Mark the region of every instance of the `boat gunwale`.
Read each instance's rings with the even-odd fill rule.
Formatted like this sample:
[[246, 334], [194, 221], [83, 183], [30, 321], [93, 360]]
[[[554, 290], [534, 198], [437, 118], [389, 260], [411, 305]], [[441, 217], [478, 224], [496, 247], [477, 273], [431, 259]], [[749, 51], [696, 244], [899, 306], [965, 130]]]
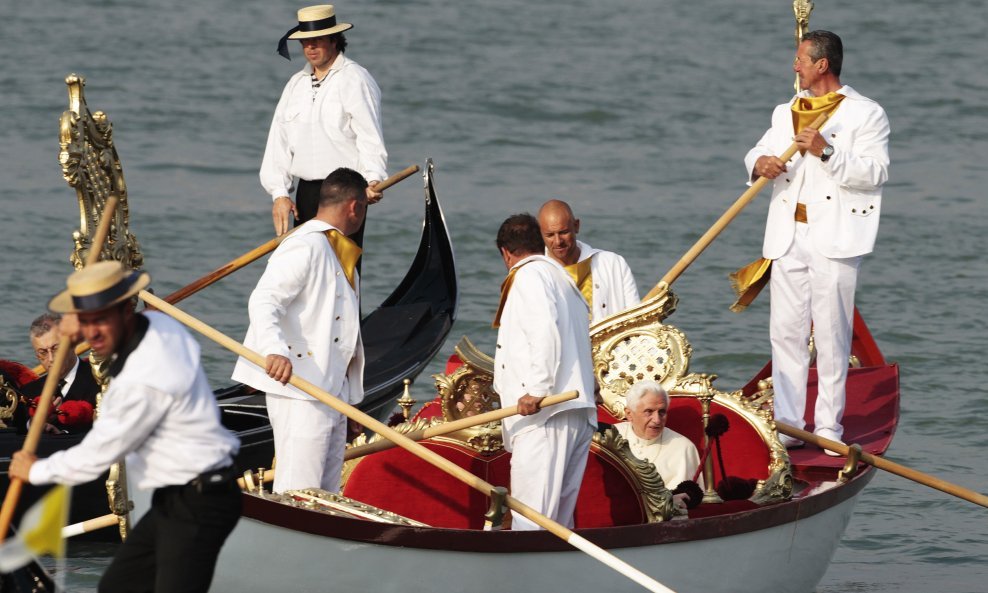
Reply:
[[[379, 523], [322, 513], [288, 505], [253, 494], [244, 493], [243, 518], [272, 526], [329, 538], [381, 545], [437, 550], [488, 553], [547, 552], [570, 551], [571, 547], [547, 531], [488, 531], [431, 527], [416, 527]], [[702, 540], [742, 534], [792, 523], [823, 512], [858, 495], [878, 471], [866, 466], [847, 482], [826, 490], [786, 501], [730, 513], [680, 521], [582, 529], [575, 530], [579, 535], [607, 549], [638, 547]], [[811, 488], [820, 482], [807, 484]]]

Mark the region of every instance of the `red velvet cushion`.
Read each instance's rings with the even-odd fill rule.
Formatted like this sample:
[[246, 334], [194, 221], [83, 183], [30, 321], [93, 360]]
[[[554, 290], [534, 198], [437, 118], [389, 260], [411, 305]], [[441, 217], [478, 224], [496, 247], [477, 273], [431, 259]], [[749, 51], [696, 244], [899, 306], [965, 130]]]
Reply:
[[[483, 524], [489, 501], [484, 495], [402, 449], [395, 448], [368, 456], [358, 463], [344, 487], [344, 495], [436, 527], [480, 529]], [[634, 486], [624, 469], [615, 460], [599, 454], [593, 445], [583, 481], [575, 515], [576, 525], [580, 527], [595, 527], [644, 523], [645, 513]], [[449, 443], [425, 441], [423, 445], [496, 486], [510, 487], [510, 454], [503, 451], [492, 456], [481, 456], [468, 448]]]
[[[485, 495], [399, 447], [368, 456], [359, 462], [348, 479], [343, 491], [344, 495], [436, 527], [481, 529], [490, 502]], [[467, 448], [448, 443], [423, 441], [423, 445], [495, 486], [509, 486], [509, 454], [503, 451], [492, 456], [482, 457]]]
[[[727, 475], [748, 478], [765, 479], [768, 475], [768, 466], [770, 459], [769, 448], [760, 435], [750, 423], [730, 409], [714, 401], [711, 405], [711, 415], [721, 413], [727, 417], [729, 424], [729, 430], [720, 437], [721, 448]], [[697, 447], [702, 457], [703, 435], [701, 406], [698, 400], [689, 396], [672, 396], [667, 426], [689, 438]], [[720, 482], [722, 478], [720, 462], [714, 449], [712, 454], [715, 482]], [[667, 485], [671, 490], [678, 485]]]
[[619, 525], [640, 524], [646, 522], [646, 514], [636, 487], [627, 474], [628, 470], [608, 455], [599, 453], [597, 445], [593, 444], [589, 457], [575, 511], [575, 527], [580, 528], [605, 527]]

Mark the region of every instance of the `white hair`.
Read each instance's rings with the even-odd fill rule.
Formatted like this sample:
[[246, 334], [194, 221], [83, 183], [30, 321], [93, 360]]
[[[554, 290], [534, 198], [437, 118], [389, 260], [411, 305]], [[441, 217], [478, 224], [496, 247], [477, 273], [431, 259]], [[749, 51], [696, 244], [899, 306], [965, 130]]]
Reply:
[[642, 397], [649, 393], [654, 393], [662, 397], [667, 407], [670, 404], [669, 397], [667, 393], [659, 383], [649, 380], [639, 381], [629, 388], [626, 394], [626, 407], [636, 411]]

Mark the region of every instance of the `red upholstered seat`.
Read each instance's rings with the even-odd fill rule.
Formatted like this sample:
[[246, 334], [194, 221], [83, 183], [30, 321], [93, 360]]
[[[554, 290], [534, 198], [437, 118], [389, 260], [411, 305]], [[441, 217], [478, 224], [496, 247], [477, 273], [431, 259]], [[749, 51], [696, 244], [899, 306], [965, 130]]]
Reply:
[[[486, 496], [403, 450], [396, 448], [368, 456], [357, 464], [344, 487], [343, 495], [437, 527], [478, 529], [482, 527], [489, 502]], [[601, 452], [595, 443], [585, 472], [575, 515], [577, 528], [601, 527], [644, 523], [648, 519], [637, 485], [630, 469], [607, 452]], [[770, 458], [769, 448], [755, 428], [730, 408], [713, 402], [711, 414], [721, 413], [727, 416], [730, 428], [721, 438], [726, 475], [746, 478], [763, 479], [767, 477]], [[503, 450], [493, 455], [482, 455], [468, 447], [446, 441], [423, 441], [425, 446], [495, 486], [510, 487], [510, 454]], [[668, 426], [691, 439], [702, 453], [703, 435], [699, 400], [688, 396], [672, 396]], [[755, 507], [754, 503], [739, 500], [717, 505], [703, 505], [690, 511], [690, 517], [708, 516]], [[438, 400], [426, 405], [416, 417], [427, 417], [442, 415]], [[715, 482], [719, 483], [723, 475], [719, 458], [713, 454]], [[599, 408], [599, 420], [613, 424], [618, 421]], [[677, 484], [666, 484], [672, 490]]]
[[[366, 456], [356, 465], [343, 489], [343, 495], [436, 527], [481, 529], [489, 505], [486, 496], [402, 449], [396, 448]], [[632, 478], [620, 462], [598, 451], [594, 444], [587, 466], [575, 515], [577, 527], [595, 527], [643, 523], [646, 515]], [[423, 441], [423, 445], [495, 486], [510, 487], [510, 454], [504, 451], [485, 457], [466, 447], [447, 442]]]

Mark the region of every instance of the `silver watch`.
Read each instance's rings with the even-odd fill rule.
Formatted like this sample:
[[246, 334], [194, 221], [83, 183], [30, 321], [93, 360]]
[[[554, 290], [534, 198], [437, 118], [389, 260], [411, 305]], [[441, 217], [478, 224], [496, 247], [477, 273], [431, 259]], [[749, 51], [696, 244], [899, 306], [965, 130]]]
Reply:
[[821, 162], [827, 162], [831, 157], [834, 153], [834, 149], [832, 145], [827, 145], [822, 151], [820, 158]]

